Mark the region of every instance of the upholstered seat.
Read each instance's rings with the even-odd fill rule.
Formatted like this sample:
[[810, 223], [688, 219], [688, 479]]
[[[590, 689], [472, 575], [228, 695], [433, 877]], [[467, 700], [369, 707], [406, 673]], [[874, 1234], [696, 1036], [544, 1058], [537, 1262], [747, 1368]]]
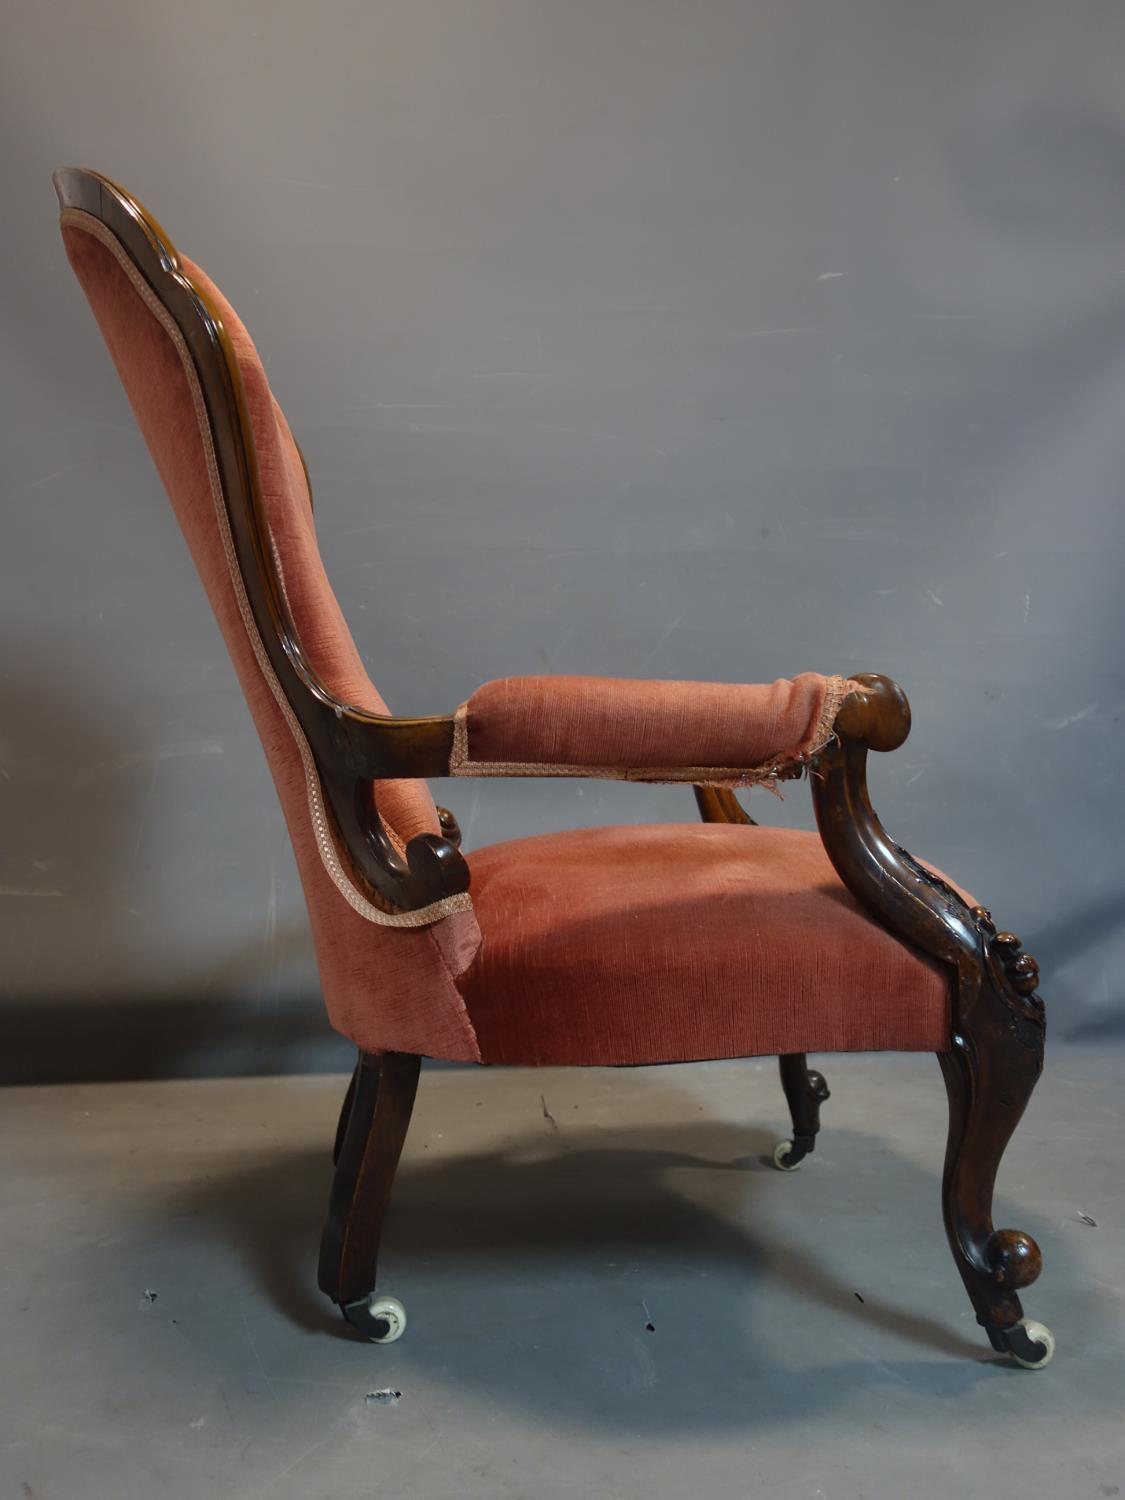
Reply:
[[815, 833], [750, 826], [670, 824], [596, 828], [537, 836], [486, 847], [468, 856], [482, 948], [462, 984], [483, 1061], [528, 1064], [631, 1064], [817, 1050], [944, 1050], [949, 1043], [951, 993], [948, 971], [903, 944], [868, 916], [840, 881]]

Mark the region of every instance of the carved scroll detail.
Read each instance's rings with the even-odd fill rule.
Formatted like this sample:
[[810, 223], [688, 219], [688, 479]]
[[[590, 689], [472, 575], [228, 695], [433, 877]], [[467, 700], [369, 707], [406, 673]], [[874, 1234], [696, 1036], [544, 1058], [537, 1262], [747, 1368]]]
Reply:
[[971, 908], [971, 914], [980, 934], [987, 973], [996, 992], [1006, 1005], [1013, 1033], [1022, 1044], [1034, 1050], [1042, 1050], [1045, 1031], [1045, 1004], [1035, 992], [1039, 977], [1039, 967], [1034, 957], [1023, 950], [1021, 940], [1009, 931], [997, 931], [990, 912], [981, 905]]
[[1032, 1049], [1041, 1047], [1045, 1025], [1045, 1005], [1035, 993], [1039, 977], [1039, 967], [1033, 956], [1023, 950], [1021, 940], [1009, 931], [998, 931], [988, 909], [980, 905], [970, 907], [952, 886], [910, 854], [903, 846], [893, 842], [892, 847], [905, 866], [937, 895], [948, 912], [962, 919], [968, 917], [977, 934], [985, 969], [997, 994], [1007, 1008], [1013, 1033], [1022, 1044]]

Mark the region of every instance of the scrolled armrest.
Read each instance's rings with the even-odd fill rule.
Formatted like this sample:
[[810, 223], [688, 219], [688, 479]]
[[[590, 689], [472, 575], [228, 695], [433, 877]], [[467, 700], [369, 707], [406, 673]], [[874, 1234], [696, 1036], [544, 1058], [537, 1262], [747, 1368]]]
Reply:
[[900, 747], [908, 737], [911, 726], [911, 710], [906, 694], [891, 678], [877, 674], [864, 674], [849, 681], [849, 692], [842, 702], [835, 721], [835, 732], [840, 739], [862, 743], [875, 751], [891, 751]]
[[772, 780], [801, 769], [831, 737], [837, 713], [850, 685], [841, 678], [809, 673], [765, 685], [539, 676], [502, 679], [482, 685], [457, 711], [449, 773], [455, 776], [578, 776], [653, 782], [691, 782], [704, 785], [737, 786]]

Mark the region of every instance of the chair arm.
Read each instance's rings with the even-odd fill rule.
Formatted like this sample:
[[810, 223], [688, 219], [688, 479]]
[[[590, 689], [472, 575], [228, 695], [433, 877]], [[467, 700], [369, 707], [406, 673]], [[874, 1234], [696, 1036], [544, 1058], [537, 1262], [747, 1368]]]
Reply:
[[379, 817], [379, 781], [404, 777], [548, 775], [693, 783], [707, 790], [744, 786], [800, 774], [832, 735], [837, 712], [850, 687], [843, 679], [810, 673], [764, 686], [563, 677], [513, 678], [484, 684], [452, 717], [404, 718], [381, 715], [333, 699], [319, 683], [309, 682], [317, 711], [316, 758], [341, 835], [357, 868], [373, 888], [400, 910], [419, 909], [469, 889], [468, 868], [451, 835], [418, 834], [401, 854], [395, 850]]
[[470, 874], [451, 825], [443, 821], [442, 835], [418, 833], [404, 850], [396, 848], [381, 819], [379, 782], [403, 777], [478, 776], [578, 776], [641, 781], [694, 783], [717, 796], [721, 790], [800, 774], [831, 735], [837, 710], [849, 687], [842, 679], [807, 674], [767, 686], [558, 677], [515, 678], [484, 684], [453, 716], [402, 719], [336, 701], [312, 676], [306, 683], [313, 698], [316, 759], [339, 833], [357, 873], [377, 895], [401, 912], [433, 907], [468, 890]]
[[768, 685], [753, 685], [542, 676], [502, 679], [483, 685], [457, 710], [449, 773], [454, 776], [577, 776], [652, 782], [685, 782], [716, 786], [742, 786], [799, 772], [830, 737], [838, 708], [848, 692], [845, 680], [808, 673]]
[[484, 683], [452, 716], [399, 719], [335, 700], [319, 682], [308, 681], [317, 712], [317, 760], [339, 831], [358, 873], [398, 910], [420, 909], [468, 889], [468, 868], [448, 825], [438, 834], [418, 834], [402, 852], [394, 848], [378, 811], [380, 780], [447, 775], [582, 775], [612, 780], [679, 781], [697, 784], [697, 797], [719, 799], [728, 820], [743, 820], [728, 788], [799, 774], [832, 737], [832, 725], [851, 683], [810, 672], [767, 685], [534, 676]]

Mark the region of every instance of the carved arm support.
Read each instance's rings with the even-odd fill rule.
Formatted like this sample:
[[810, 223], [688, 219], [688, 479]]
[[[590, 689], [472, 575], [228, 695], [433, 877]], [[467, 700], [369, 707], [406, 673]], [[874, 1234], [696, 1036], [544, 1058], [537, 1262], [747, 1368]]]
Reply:
[[866, 675], [854, 679], [856, 689], [844, 700], [836, 719], [834, 738], [815, 759], [810, 774], [814, 810], [824, 846], [841, 879], [861, 903], [892, 930], [936, 958], [956, 964], [965, 952], [975, 953], [976, 936], [969, 908], [954, 891], [918, 864], [888, 836], [871, 803], [866, 778], [868, 750], [884, 752], [899, 748], [909, 735], [911, 719], [907, 697], [895, 683], [884, 676]]
[[835, 737], [815, 758], [810, 769], [813, 802], [821, 838], [838, 875], [855, 897], [881, 922], [903, 940], [955, 968], [958, 978], [955, 1023], [969, 1019], [985, 982], [1007, 1005], [1016, 1034], [1029, 1046], [1042, 1046], [1043, 1006], [1034, 994], [1039, 968], [1012, 933], [998, 933], [986, 908], [969, 906], [957, 891], [911, 856], [889, 836], [873, 808], [865, 779], [868, 750], [885, 752], [898, 748], [909, 735], [911, 719], [906, 695], [890, 678], [866, 673], [853, 679], [855, 688], [843, 702], [836, 720]]

